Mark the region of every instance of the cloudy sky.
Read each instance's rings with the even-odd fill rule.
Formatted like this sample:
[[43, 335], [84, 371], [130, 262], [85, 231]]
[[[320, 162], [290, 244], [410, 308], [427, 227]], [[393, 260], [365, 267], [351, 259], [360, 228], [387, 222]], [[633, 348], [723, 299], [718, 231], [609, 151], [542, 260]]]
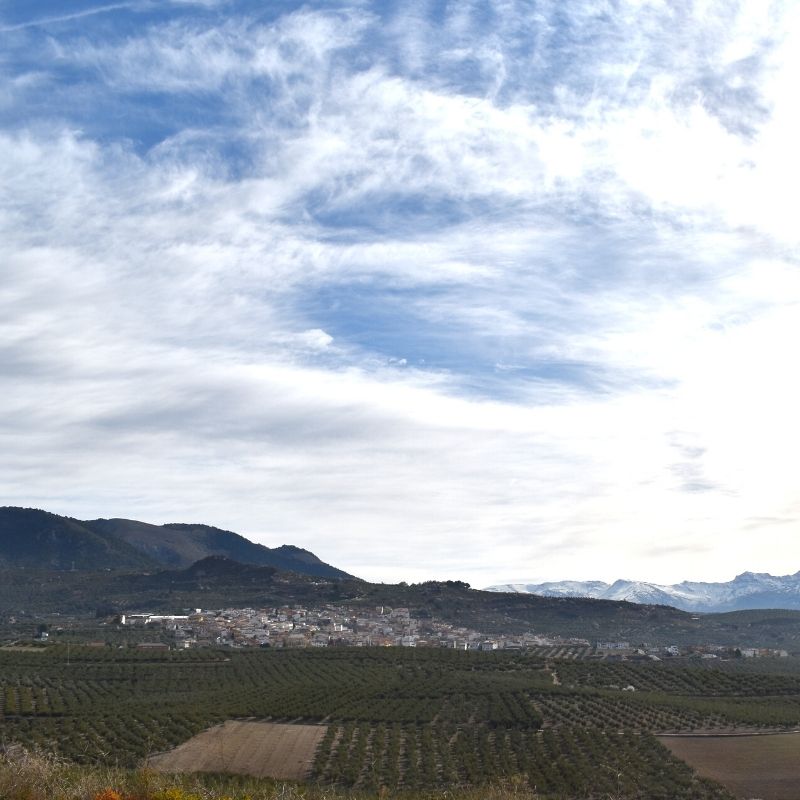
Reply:
[[463, 0], [419, 2], [207, 0], [0, 0], [0, 501], [85, 518], [124, 516], [156, 522], [197, 521], [232, 529], [271, 546], [292, 542], [361, 577], [386, 581], [460, 577], [478, 586], [515, 579], [727, 580], [745, 569], [783, 574], [800, 570], [800, 228], [798, 224], [800, 7], [794, 2], [678, 0]]

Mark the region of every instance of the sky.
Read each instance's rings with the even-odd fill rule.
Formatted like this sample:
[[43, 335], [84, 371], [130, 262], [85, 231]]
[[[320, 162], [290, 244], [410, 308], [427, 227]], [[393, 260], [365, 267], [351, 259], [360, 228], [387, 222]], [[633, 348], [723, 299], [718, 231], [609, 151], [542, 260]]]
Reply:
[[37, 507], [83, 519], [114, 517], [213, 524], [271, 546], [291, 542], [360, 577], [380, 581], [460, 579], [479, 587], [502, 582], [570, 579], [727, 580], [745, 570], [785, 574], [800, 571], [800, 343], [799, 107], [800, 7], [796, 2], [679, 0], [482, 0], [376, 2], [216, 0], [0, 0], [0, 504]]

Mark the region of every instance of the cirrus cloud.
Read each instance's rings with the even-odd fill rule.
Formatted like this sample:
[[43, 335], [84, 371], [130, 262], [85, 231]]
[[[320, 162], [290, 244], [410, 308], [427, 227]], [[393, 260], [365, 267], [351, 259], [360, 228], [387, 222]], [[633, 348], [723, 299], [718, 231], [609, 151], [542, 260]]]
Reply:
[[512, 578], [723, 579], [742, 569], [778, 570], [798, 549], [793, 522], [800, 501], [793, 483], [800, 447], [794, 417], [800, 386], [790, 367], [800, 319], [797, 230], [792, 217], [798, 121], [792, 96], [800, 30], [796, 11], [779, 5], [633, 2], [606, 7], [592, 2], [465, 4], [437, 16], [425, 4], [318, 3], [265, 14], [249, 2], [84, 6], [80, 25], [3, 19], [11, 43], [1, 65], [0, 118], [0, 406], [5, 502], [43, 506], [65, 514], [207, 521], [273, 544], [292, 540], [356, 574], [385, 580], [456, 576], [486, 584]]

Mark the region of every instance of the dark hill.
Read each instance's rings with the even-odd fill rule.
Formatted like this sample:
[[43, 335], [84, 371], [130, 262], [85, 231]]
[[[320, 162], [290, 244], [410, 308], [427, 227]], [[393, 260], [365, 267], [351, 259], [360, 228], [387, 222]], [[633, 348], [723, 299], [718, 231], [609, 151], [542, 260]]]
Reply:
[[322, 561], [311, 552], [289, 545], [271, 548], [253, 542], [233, 532], [201, 524], [172, 523], [158, 526], [134, 520], [120, 519], [99, 519], [82, 523], [91, 529], [117, 537], [166, 567], [186, 567], [209, 556], [219, 555], [241, 563], [259, 566], [269, 566], [302, 574], [334, 578], [349, 578], [348, 574]]
[[0, 512], [0, 568], [95, 571], [109, 569], [132, 572], [184, 568], [210, 556], [222, 556], [244, 564], [267, 567], [321, 578], [342, 579], [353, 577], [322, 561], [309, 551], [288, 544], [272, 549], [250, 541], [236, 533], [201, 524], [181, 524], [155, 525], [128, 519], [102, 519], [82, 521], [35, 509], [1, 507]]
[[79, 521], [66, 517], [61, 517], [41, 510], [11, 507], [1, 507], [0, 512], [0, 566], [7, 568], [43, 569], [47, 570], [104, 569], [147, 570], [157, 566], [157, 562], [119, 538], [100, 531], [92, 531]]
[[169, 595], [182, 594], [207, 601], [210, 595], [216, 595], [217, 601], [214, 605], [229, 605], [232, 598], [239, 598], [243, 605], [249, 605], [254, 596], [266, 601], [270, 589], [278, 579], [302, 587], [311, 581], [312, 577], [280, 572], [274, 567], [242, 564], [222, 556], [215, 555], [206, 557], [184, 569], [164, 571], [152, 574], [125, 576], [121, 588], [128, 587], [128, 591], [135, 597], [138, 604], [141, 598], [151, 592]]
[[100, 609], [103, 613], [159, 610], [176, 614], [187, 608], [259, 607], [281, 605], [290, 602], [332, 601], [348, 595], [361, 581], [318, 577], [280, 571], [270, 566], [244, 565], [221, 556], [209, 556], [184, 569], [124, 573], [117, 571], [86, 572], [74, 571], [0, 569], [0, 621], [6, 614], [58, 613], [62, 614], [92, 615]]

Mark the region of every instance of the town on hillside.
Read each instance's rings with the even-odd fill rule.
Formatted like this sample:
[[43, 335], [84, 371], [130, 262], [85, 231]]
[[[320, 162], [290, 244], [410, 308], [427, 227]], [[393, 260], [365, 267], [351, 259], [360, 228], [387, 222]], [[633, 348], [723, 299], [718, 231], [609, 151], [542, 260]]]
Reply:
[[789, 656], [786, 650], [745, 647], [735, 648], [707, 645], [653, 647], [621, 641], [591, 641], [529, 632], [513, 636], [492, 635], [429, 618], [418, 619], [406, 608], [375, 607], [366, 609], [327, 605], [316, 608], [295, 605], [267, 608], [229, 608], [210, 611], [197, 609], [183, 615], [144, 613], [119, 615], [118, 625], [161, 631], [164, 636], [161, 642], [143, 642], [138, 646], [183, 649], [207, 646], [282, 648], [316, 648], [340, 646], [442, 648], [477, 651], [549, 649], [562, 656], [568, 651], [578, 658], [592, 654], [608, 660], [646, 659], [651, 660], [694, 654], [698, 658]]

